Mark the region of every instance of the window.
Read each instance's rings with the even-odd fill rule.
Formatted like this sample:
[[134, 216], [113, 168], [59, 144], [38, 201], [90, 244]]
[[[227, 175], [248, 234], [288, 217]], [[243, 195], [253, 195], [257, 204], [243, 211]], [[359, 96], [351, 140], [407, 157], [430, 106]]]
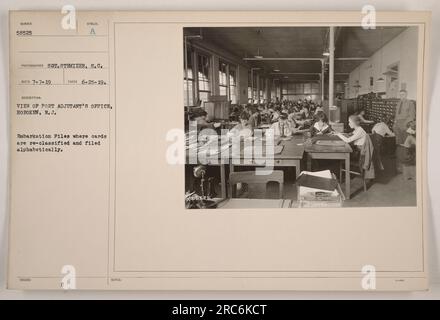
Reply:
[[249, 69], [248, 76], [248, 102], [251, 103], [253, 98], [252, 91], [252, 79], [251, 72]]
[[278, 98], [280, 97], [280, 92], [279, 81], [277, 79], [273, 79], [275, 80], [272, 80], [271, 93], [271, 100], [274, 101]]
[[237, 75], [236, 70], [234, 67], [230, 66], [229, 71], [229, 85], [230, 99], [232, 104], [237, 104], [238, 101], [237, 96]]
[[199, 53], [197, 55], [198, 77], [198, 96], [199, 100], [204, 102], [208, 101], [208, 98], [211, 92], [210, 83], [209, 79], [210, 79], [209, 75], [210, 65], [210, 61], [209, 57]]
[[311, 92], [311, 84], [309, 83], [305, 83], [304, 86], [304, 94], [310, 94]]
[[226, 63], [220, 62], [219, 65], [219, 87], [220, 91], [219, 92], [221, 96], [228, 96], [228, 67]]
[[259, 76], [254, 73], [253, 76], [253, 102], [257, 102], [258, 100], [258, 82]]
[[248, 76], [248, 101], [251, 103], [259, 103], [259, 100], [263, 101], [263, 84], [261, 84], [265, 81], [255, 72], [249, 71]]
[[264, 103], [267, 97], [266, 86], [266, 80], [264, 78], [260, 78], [260, 93], [259, 95], [260, 103]]
[[236, 67], [225, 62], [219, 62], [219, 92], [221, 96], [226, 96], [228, 101], [231, 101], [232, 104], [237, 104], [238, 99], [237, 98], [237, 78]]
[[184, 61], [184, 69], [186, 65], [186, 70], [184, 70], [184, 105], [187, 106], [194, 106], [194, 72], [193, 68], [194, 64], [193, 62], [194, 58], [193, 50], [192, 50], [188, 48], [187, 51], [186, 57], [186, 61]]
[[211, 92], [210, 81], [210, 57], [198, 52], [192, 48], [188, 48], [184, 59], [184, 105], [187, 107], [197, 106], [199, 101], [203, 102], [208, 100], [208, 98]]
[[313, 82], [307, 83], [282, 83], [282, 93], [283, 99], [292, 100], [307, 99], [318, 100], [320, 92], [320, 88], [319, 83]]
[[304, 86], [304, 94], [319, 94], [320, 92], [319, 84], [317, 83], [305, 83]]

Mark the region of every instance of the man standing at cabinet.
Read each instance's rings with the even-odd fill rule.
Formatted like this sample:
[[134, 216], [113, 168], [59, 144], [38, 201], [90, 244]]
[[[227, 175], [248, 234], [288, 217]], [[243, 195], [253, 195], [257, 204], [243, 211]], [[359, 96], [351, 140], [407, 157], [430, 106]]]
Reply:
[[397, 105], [396, 110], [393, 129], [396, 136], [396, 144], [399, 145], [403, 144], [405, 142], [407, 135], [408, 124], [416, 119], [416, 109], [415, 102], [407, 99], [407, 91], [403, 89], [400, 92], [400, 100]]
[[397, 155], [397, 170], [401, 172], [401, 168], [403, 157], [401, 150], [401, 146], [404, 144], [408, 134], [407, 132], [409, 124], [416, 120], [416, 106], [414, 101], [407, 99], [407, 91], [403, 89], [400, 92], [400, 100], [396, 107], [396, 112], [394, 122], [393, 130], [395, 134], [396, 138], [397, 150], [398, 154]]

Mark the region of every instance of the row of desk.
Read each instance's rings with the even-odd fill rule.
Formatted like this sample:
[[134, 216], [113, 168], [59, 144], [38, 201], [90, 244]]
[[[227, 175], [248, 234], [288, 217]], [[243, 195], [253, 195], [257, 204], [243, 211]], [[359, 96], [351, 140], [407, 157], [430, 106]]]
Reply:
[[[297, 178], [301, 172], [301, 162], [306, 154], [307, 166], [307, 170], [312, 172], [312, 159], [319, 159], [338, 160], [345, 161], [345, 168], [350, 168], [350, 156], [352, 149], [349, 144], [335, 145], [320, 145], [304, 139], [303, 135], [295, 135], [289, 140], [280, 140], [274, 144], [283, 146], [282, 152], [274, 155], [274, 167], [295, 167]], [[208, 161], [207, 165], [215, 165], [220, 166], [221, 190], [221, 198], [227, 198], [227, 190], [226, 171], [225, 166], [229, 165], [230, 172], [234, 172], [235, 167], [240, 166], [261, 166], [263, 159], [253, 158], [245, 158], [242, 149], [239, 155], [232, 154], [228, 160], [223, 159], [219, 159], [220, 155], [216, 157], [215, 161]], [[349, 170], [345, 170], [345, 198], [350, 199], [350, 175]]]

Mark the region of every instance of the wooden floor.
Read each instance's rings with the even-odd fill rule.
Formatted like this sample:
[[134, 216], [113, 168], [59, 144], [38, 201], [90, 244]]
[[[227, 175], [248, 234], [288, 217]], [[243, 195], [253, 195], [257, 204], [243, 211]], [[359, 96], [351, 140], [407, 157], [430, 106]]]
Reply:
[[[370, 185], [368, 190], [364, 193], [362, 181], [359, 177], [353, 177], [351, 181], [352, 198], [344, 201], [343, 206], [348, 207], [376, 207], [399, 206], [416, 206], [416, 181], [413, 179], [408, 179], [404, 172], [391, 178], [385, 182], [374, 182]], [[287, 172], [284, 187], [284, 198], [289, 199], [297, 199], [295, 180], [293, 173]], [[274, 199], [278, 198], [278, 188], [276, 183], [269, 183], [266, 196], [267, 198]], [[248, 195], [245, 190], [240, 196], [247, 199]], [[255, 195], [255, 197], [261, 198], [265, 196], [262, 194], [260, 195]], [[342, 190], [344, 190], [344, 185], [342, 184]]]

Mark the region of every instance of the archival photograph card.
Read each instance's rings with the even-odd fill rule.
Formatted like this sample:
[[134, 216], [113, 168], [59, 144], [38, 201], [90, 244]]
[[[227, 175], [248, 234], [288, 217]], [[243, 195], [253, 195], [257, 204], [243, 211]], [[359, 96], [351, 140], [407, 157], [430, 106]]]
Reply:
[[427, 290], [426, 233], [427, 78], [430, 14], [425, 12], [207, 12], [77, 11], [68, 8], [62, 11], [10, 11], [10, 217], [8, 285], [9, 289], [196, 290]]

